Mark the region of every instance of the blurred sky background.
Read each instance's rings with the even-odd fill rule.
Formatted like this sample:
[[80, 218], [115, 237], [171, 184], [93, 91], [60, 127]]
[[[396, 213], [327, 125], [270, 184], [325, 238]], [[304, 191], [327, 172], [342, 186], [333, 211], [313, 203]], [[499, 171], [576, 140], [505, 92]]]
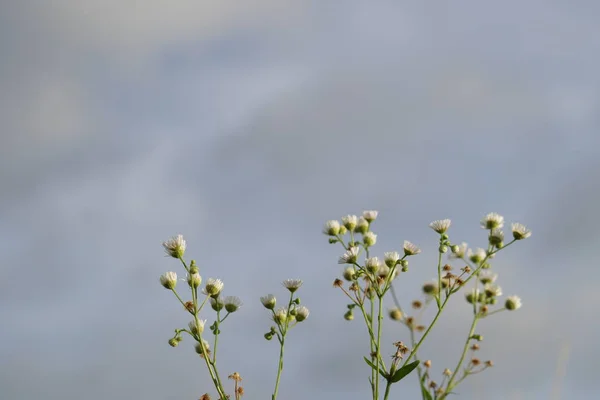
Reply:
[[[188, 323], [175, 298], [158, 284], [158, 276], [169, 269], [184, 274], [175, 260], [164, 257], [161, 241], [181, 232], [188, 241], [187, 257], [198, 260], [202, 276], [223, 278], [226, 295], [239, 295], [246, 304], [226, 323], [220, 343], [222, 373], [240, 372], [248, 399], [270, 399], [276, 370], [277, 344], [262, 339], [271, 324], [258, 298], [267, 293], [286, 296], [281, 280], [298, 277], [306, 281], [299, 294], [312, 315], [290, 333], [280, 399], [368, 399], [365, 331], [357, 319], [350, 325], [342, 318], [347, 300], [330, 285], [340, 273], [340, 247], [329, 245], [321, 230], [324, 221], [368, 209], [379, 209], [377, 254], [400, 248], [406, 238], [424, 248], [396, 286], [403, 303], [420, 297], [420, 284], [434, 277], [437, 235], [426, 226], [434, 219], [452, 218], [451, 240], [481, 247], [487, 242], [478, 220], [492, 210], [531, 227], [534, 236], [500, 253], [493, 262], [505, 295], [519, 294], [524, 308], [482, 321], [479, 330], [484, 336], [480, 358], [494, 360], [495, 368], [467, 380], [458, 390], [461, 399], [587, 399], [596, 394], [600, 347], [598, 268], [600, 181], [600, 30], [598, 1], [348, 1], [297, 1], [17, 0], [0, 2], [0, 272], [0, 398], [5, 399], [194, 399], [208, 391], [215, 396], [206, 372], [187, 339], [175, 350], [166, 344], [175, 329]], [[420, 355], [432, 359], [437, 381], [444, 368], [453, 367], [469, 326], [469, 307], [458, 295]], [[416, 380], [409, 378], [393, 388], [391, 398], [418, 399]], [[409, 339], [406, 330], [390, 323], [384, 334], [392, 355], [392, 341]]]

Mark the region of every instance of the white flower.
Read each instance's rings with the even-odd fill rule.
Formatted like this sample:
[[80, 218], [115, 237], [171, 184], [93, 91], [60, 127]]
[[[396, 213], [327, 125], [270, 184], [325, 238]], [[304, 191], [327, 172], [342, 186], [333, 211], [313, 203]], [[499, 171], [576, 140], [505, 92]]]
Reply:
[[478, 247], [474, 253], [471, 249], [468, 249], [467, 255], [470, 261], [471, 261], [476, 264], [480, 263], [486, 258], [487, 254], [485, 250]]
[[384, 255], [384, 261], [387, 266], [391, 268], [395, 266], [400, 259], [400, 256], [398, 252], [385, 252]]
[[365, 267], [369, 272], [374, 274], [378, 272], [380, 268], [380, 262], [378, 258], [379, 257], [370, 257], [372, 258], [368, 258], [365, 262]]
[[489, 239], [489, 243], [496, 246], [497, 245], [501, 244], [504, 240], [504, 235], [503, 231], [499, 228], [494, 228], [490, 230]]
[[211, 307], [213, 310], [218, 312], [224, 308], [224, 304], [222, 298], [219, 296], [215, 297], [211, 297], [210, 300]]
[[486, 284], [484, 288], [487, 297], [497, 297], [502, 295], [502, 290], [500, 286], [492, 284]]
[[296, 316], [295, 316], [297, 321], [300, 322], [304, 321], [309, 315], [310, 314], [309, 309], [304, 306], [299, 306], [301, 307], [296, 308]]
[[437, 220], [430, 223], [429, 226], [431, 228], [435, 231], [440, 234], [444, 234], [450, 226], [451, 224], [451, 220], [449, 219], [445, 219], [441, 220]]
[[283, 281], [283, 286], [284, 286], [292, 293], [293, 293], [299, 288], [302, 286], [303, 281], [299, 279], [285, 279], [287, 280]]
[[203, 333], [206, 321], [207, 320], [203, 320], [199, 319], [198, 321], [198, 325], [197, 325], [195, 320], [192, 320], [188, 325], [190, 329], [191, 332], [196, 335], [201, 334]]
[[521, 299], [517, 296], [509, 296], [506, 300], [505, 304], [505, 308], [508, 310], [515, 310], [519, 309], [522, 305]]
[[339, 264], [352, 264], [356, 262], [359, 251], [359, 247], [355, 246], [353, 246], [348, 250], [339, 258], [338, 263]]
[[350, 231], [352, 232], [357, 225], [358, 221], [358, 217], [355, 215], [348, 215], [344, 217], [342, 217], [342, 222], [345, 227]]
[[210, 278], [207, 281], [205, 288], [203, 289], [203, 293], [212, 297], [215, 297], [222, 291], [224, 284], [220, 279], [216, 279]]
[[276, 298], [273, 294], [269, 294], [267, 295], [259, 298], [264, 307], [273, 310], [276, 304]]
[[167, 289], [173, 289], [176, 287], [177, 279], [177, 275], [175, 272], [169, 271], [160, 276], [160, 283]]
[[365, 246], [369, 247], [374, 245], [375, 244], [377, 239], [377, 235], [374, 233], [370, 231], [368, 232], [366, 232], [363, 236], [363, 241], [365, 245]]
[[350, 266], [348, 266], [348, 267], [344, 269], [343, 274], [342, 274], [345, 280], [346, 279], [348, 281], [353, 281], [356, 277], [357, 273], [354, 267]]
[[485, 285], [485, 284], [489, 284], [494, 283], [497, 278], [497, 274], [494, 273], [488, 270], [485, 270], [480, 272], [479, 277], [480, 282]]
[[275, 311], [274, 315], [272, 316], [274, 321], [279, 324], [283, 324], [286, 322], [288, 315], [287, 308], [279, 308], [279, 309]]
[[459, 245], [453, 245], [451, 248], [452, 254], [449, 255], [449, 258], [454, 259], [459, 259], [464, 257], [466, 253], [468, 246], [467, 242], [463, 242]]
[[232, 313], [238, 310], [242, 305], [242, 303], [238, 296], [228, 296], [223, 299], [224, 306], [227, 312]]
[[531, 232], [525, 225], [518, 223], [513, 223], [512, 226], [512, 230], [513, 236], [515, 240], [522, 240], [527, 238], [531, 236]]
[[378, 215], [378, 211], [372, 210], [366, 210], [368, 211], [363, 211], [363, 218], [369, 222], [369, 223], [373, 221], [377, 218]]
[[330, 236], [335, 236], [339, 234], [340, 230], [340, 223], [336, 220], [331, 220], [327, 221], [323, 229], [323, 233]]
[[502, 228], [504, 224], [504, 217], [496, 213], [489, 213], [481, 220], [481, 224], [482, 228], [492, 230], [490, 229], [498, 228]]
[[187, 281], [190, 287], [194, 287], [195, 288], [199, 287], [202, 281], [202, 279], [199, 273], [194, 273], [192, 274], [188, 274], [187, 279]]
[[369, 223], [363, 216], [359, 217], [358, 222], [354, 230], [356, 232], [364, 234], [369, 231]]
[[164, 248], [166, 253], [170, 256], [177, 259], [182, 258], [185, 252], [186, 246], [186, 242], [181, 234], [173, 237], [162, 244]]
[[404, 251], [405, 255], [410, 256], [415, 255], [420, 253], [421, 251], [418, 246], [410, 242], [405, 240], [404, 243]]

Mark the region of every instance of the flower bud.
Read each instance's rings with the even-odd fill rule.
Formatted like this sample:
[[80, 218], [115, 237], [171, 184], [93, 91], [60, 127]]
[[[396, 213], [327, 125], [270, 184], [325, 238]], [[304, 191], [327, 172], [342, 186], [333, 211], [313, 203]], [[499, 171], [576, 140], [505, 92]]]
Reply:
[[188, 275], [187, 281], [190, 287], [197, 288], [199, 287], [202, 281], [202, 279], [198, 272], [189, 274]]

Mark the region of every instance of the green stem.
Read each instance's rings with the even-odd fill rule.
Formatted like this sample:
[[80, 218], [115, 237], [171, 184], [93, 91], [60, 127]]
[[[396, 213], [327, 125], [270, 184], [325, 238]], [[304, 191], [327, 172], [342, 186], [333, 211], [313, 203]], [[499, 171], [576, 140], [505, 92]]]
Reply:
[[471, 327], [464, 345], [462, 353], [460, 358], [452, 374], [449, 379], [447, 384], [445, 393], [441, 396], [439, 400], [443, 400], [447, 395], [456, 385], [452, 384], [461, 366], [464, 361], [466, 355], [469, 348], [469, 344], [474, 333], [477, 323], [480, 318], [478, 314], [475, 314]]
[[380, 383], [379, 374], [379, 370], [381, 354], [380, 350], [382, 325], [383, 315], [382, 316], [383, 308], [382, 310], [383, 304], [382, 297], [378, 297], [378, 316], [377, 331], [376, 354], [377, 358], [376, 362], [377, 372], [376, 370], [375, 393], [375, 398], [378, 399], [379, 397], [379, 381]]
[[283, 368], [284, 346], [285, 338], [283, 335], [280, 341], [280, 350], [278, 368], [275, 387], [274, 392], [272, 396], [272, 400], [276, 400], [278, 393], [278, 389], [280, 381], [280, 379]]
[[412, 357], [416, 355], [417, 351], [435, 324], [442, 312], [450, 297], [446, 297], [446, 298], [439, 308], [438, 311], [435, 316], [431, 323], [417, 344], [411, 352], [409, 356], [403, 364], [402, 366], [405, 366], [412, 358]]

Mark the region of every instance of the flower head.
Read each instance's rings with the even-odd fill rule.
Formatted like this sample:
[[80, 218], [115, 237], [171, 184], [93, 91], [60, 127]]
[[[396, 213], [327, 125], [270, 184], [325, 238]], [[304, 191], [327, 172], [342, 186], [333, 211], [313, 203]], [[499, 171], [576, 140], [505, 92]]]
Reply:
[[502, 244], [504, 240], [504, 235], [503, 231], [499, 228], [494, 228], [490, 230], [489, 239], [488, 237], [489, 241], [490, 244], [498, 247], [498, 246], [502, 247]]
[[358, 217], [355, 215], [348, 215], [344, 217], [342, 217], [342, 223], [348, 231], [353, 232], [358, 223]]
[[378, 258], [379, 257], [369, 257], [365, 262], [365, 267], [367, 271], [374, 274], [378, 272], [380, 267], [380, 262]]
[[497, 278], [497, 274], [494, 273], [488, 270], [485, 270], [480, 272], [479, 277], [480, 282], [485, 285], [486, 284], [490, 284], [494, 283]]
[[354, 230], [355, 232], [359, 233], [364, 234], [367, 232], [368, 232], [370, 224], [369, 223], [363, 216], [359, 217], [358, 222]]
[[177, 280], [177, 275], [174, 271], [169, 271], [160, 276], [160, 283], [167, 289], [173, 290], [176, 286]]
[[190, 329], [190, 330], [194, 335], [198, 335], [203, 333], [206, 321], [207, 320], [203, 320], [199, 319], [197, 324], [196, 325], [196, 320], [192, 320], [188, 325]]
[[468, 248], [468, 244], [465, 242], [463, 242], [459, 245], [452, 245], [451, 248], [451, 252], [452, 252], [449, 256], [449, 258], [454, 259], [459, 259], [464, 257]]
[[193, 274], [188, 274], [187, 279], [187, 281], [190, 287], [194, 287], [195, 288], [199, 287], [202, 281], [202, 279], [199, 273], [191, 273]]
[[385, 252], [384, 255], [384, 261], [387, 266], [391, 268], [397, 264], [400, 259], [400, 256], [398, 252]]
[[489, 298], [497, 297], [502, 295], [502, 290], [500, 286], [493, 284], [486, 284], [484, 287], [485, 295]]
[[340, 223], [336, 220], [331, 220], [327, 221], [323, 229], [323, 233], [330, 236], [335, 236], [339, 234], [340, 232]]
[[293, 293], [299, 288], [302, 286], [303, 281], [299, 279], [285, 279], [287, 280], [283, 281], [283, 286], [284, 286], [292, 293]]
[[356, 278], [357, 274], [357, 273], [354, 267], [350, 266], [348, 266], [348, 267], [344, 269], [343, 274], [342, 274], [345, 280], [346, 279], [348, 281], [352, 281]]
[[405, 255], [410, 256], [418, 254], [421, 252], [420, 248], [414, 244], [410, 242], [405, 240], [404, 243], [404, 251]]
[[478, 247], [474, 253], [471, 249], [468, 249], [467, 255], [470, 261], [471, 261], [476, 264], [480, 263], [486, 258], [487, 254], [485, 250]]
[[512, 230], [513, 236], [515, 240], [522, 240], [527, 238], [531, 236], [531, 232], [525, 225], [518, 223], [513, 223], [511, 227], [512, 227]]
[[497, 228], [502, 228], [504, 224], [504, 217], [496, 213], [488, 213], [481, 221], [481, 227], [485, 229], [491, 230]]
[[276, 302], [276, 298], [273, 294], [269, 294], [267, 295], [259, 298], [264, 307], [271, 310], [275, 308]]
[[434, 221], [429, 224], [429, 227], [435, 231], [440, 234], [444, 234], [450, 226], [451, 224], [451, 220], [449, 219], [445, 219], [441, 220], [438, 220]]
[[182, 258], [185, 252], [186, 246], [186, 242], [181, 234], [180, 234], [162, 243], [166, 253], [170, 256], [177, 259]]
[[374, 245], [375, 244], [377, 239], [377, 235], [374, 233], [370, 231], [363, 234], [363, 241], [366, 247], [369, 247]]
[[300, 322], [304, 321], [308, 317], [310, 313], [308, 308], [304, 306], [301, 306], [296, 308], [296, 316], [295, 316], [297, 321]]
[[238, 296], [228, 296], [223, 299], [223, 303], [225, 308], [227, 312], [232, 313], [238, 310], [242, 305], [242, 303]]
[[338, 261], [339, 264], [352, 264], [356, 262], [359, 251], [359, 247], [355, 246], [349, 248], [342, 256], [341, 255]]
[[505, 302], [505, 308], [508, 310], [515, 310], [519, 309], [522, 305], [521, 299], [517, 296], [508, 296]]
[[224, 303], [221, 297], [219, 296], [215, 297], [211, 297], [210, 300], [211, 307], [213, 310], [218, 312], [224, 308]]
[[378, 215], [378, 211], [372, 210], [366, 210], [368, 211], [363, 211], [363, 218], [369, 222], [370, 223], [374, 221], [376, 219]]
[[204, 294], [209, 296], [214, 297], [218, 296], [221, 291], [222, 291], [224, 284], [220, 279], [217, 279], [209, 278], [203, 291]]
[[272, 317], [275, 322], [279, 324], [283, 324], [287, 321], [288, 317], [288, 312], [287, 308], [282, 307], [275, 311]]

